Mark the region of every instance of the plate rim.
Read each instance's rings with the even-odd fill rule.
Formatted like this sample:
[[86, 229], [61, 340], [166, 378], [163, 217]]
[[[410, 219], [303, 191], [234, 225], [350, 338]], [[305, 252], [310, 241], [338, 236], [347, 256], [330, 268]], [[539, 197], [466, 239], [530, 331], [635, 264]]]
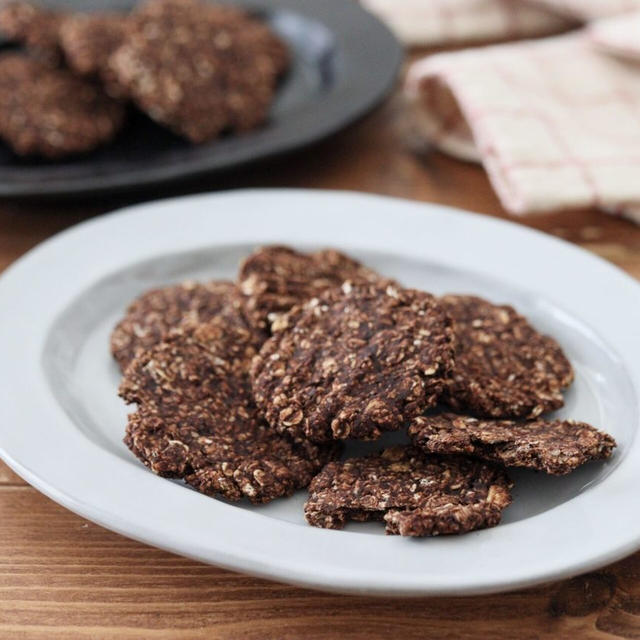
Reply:
[[[88, 175], [53, 177], [23, 182], [17, 181], [12, 173], [21, 169], [6, 164], [7, 175], [3, 178], [0, 171], [0, 197], [33, 199], [75, 197], [88, 194], [120, 193], [147, 189], [159, 184], [164, 185], [224, 172], [289, 154], [326, 139], [359, 121], [380, 104], [393, 88], [404, 57], [404, 49], [392, 31], [381, 21], [357, 2], [337, 0], [224, 0], [230, 4], [237, 4], [258, 11], [266, 8], [294, 13], [319, 22], [325, 26], [336, 40], [342, 66], [356, 65], [359, 92], [350, 104], [344, 104], [344, 90], [348, 80], [335, 86], [321, 101], [323, 111], [320, 118], [315, 109], [307, 107], [291, 116], [301, 118], [298, 129], [259, 148], [257, 152], [253, 149], [232, 150], [236, 155], [229, 159], [214, 155], [200, 158], [181, 158], [179, 162], [166, 163], [147, 169], [140, 163], [111, 172], [95, 171]], [[365, 60], [365, 50], [371, 55], [377, 55], [376, 65], [357, 65]], [[357, 39], [350, 36], [354, 24], [359, 25]], [[268, 128], [255, 130], [257, 134], [270, 132]], [[278, 131], [289, 131], [286, 126]]]
[[[601, 550], [600, 554], [560, 567], [543, 567], [535, 574], [499, 580], [464, 580], [457, 582], [438, 576], [422, 576], [401, 582], [384, 573], [384, 582], [375, 582], [377, 575], [366, 570], [357, 576], [345, 572], [329, 575], [326, 568], [313, 572], [294, 563], [271, 562], [246, 550], [239, 553], [231, 541], [216, 552], [196, 546], [186, 548], [175, 535], [158, 538], [158, 528], [137, 524], [134, 531], [130, 521], [123, 520], [118, 513], [105, 511], [68, 488], [63, 489], [42, 475], [43, 458], [33, 454], [30, 460], [24, 458], [24, 442], [21, 459], [17, 436], [0, 423], [0, 456], [16, 472], [41, 491], [74, 512], [114, 531], [167, 550], [230, 569], [312, 588], [375, 595], [468, 595], [513, 589], [574, 575], [616, 560], [640, 547], [640, 514], [637, 509], [632, 515], [633, 533]], [[606, 274], [637, 297], [640, 292], [640, 285], [630, 276], [604, 260], [567, 242], [514, 223], [439, 205], [357, 193], [277, 189], [244, 190], [178, 198], [132, 206], [104, 216], [83, 222], [49, 239], [20, 258], [0, 276], [0, 300], [32, 269], [40, 268], [42, 260], [62, 247], [113, 227], [131, 228], [153, 218], [159, 226], [172, 223], [176, 209], [180, 209], [183, 223], [185, 215], [191, 215], [210, 227], [214, 218], [198, 207], [209, 207], [213, 200], [219, 206], [249, 208], [259, 202], [262, 211], [283, 202], [299, 204], [309, 199], [322, 209], [340, 202], [348, 209], [358, 200], [371, 212], [378, 208], [388, 214], [393, 212], [395, 221], [423, 220], [425, 227], [441, 224], [444, 216], [448, 225], [476, 228], [487, 227], [486, 231], [500, 229], [508, 236], [538, 238], [536, 243], [572, 256], [572, 260]], [[125, 475], [145, 490], [171, 494], [180, 491], [176, 498], [188, 510], [200, 500], [211, 500], [155, 477], [143, 468], [132, 465]], [[590, 495], [600, 492], [614, 477], [616, 486], [626, 479], [640, 477], [632, 468], [632, 459], [640, 460], [640, 441], [636, 438], [618, 467]], [[326, 556], [336, 540], [326, 537], [346, 534], [300, 527], [305, 540], [313, 542], [321, 556]], [[25, 346], [32, 376], [32, 390], [43, 391], [36, 370], [42, 365], [37, 358], [43, 337], [31, 345]], [[247, 523], [247, 512], [224, 504], [225, 509], [214, 510], [239, 523]], [[490, 544], [499, 528], [467, 535], [483, 548]], [[271, 520], [264, 528], [287, 537], [290, 528], [298, 525]], [[29, 408], [37, 414], [46, 407], [50, 418], [60, 419], [50, 399], [39, 398], [42, 407]], [[638, 416], [638, 390], [640, 386], [640, 363], [630, 369], [636, 397], [635, 411]], [[406, 542], [382, 538], [398, 553], [405, 553]], [[0, 391], [4, 403], [12, 403], [5, 383]], [[0, 334], [0, 346], [6, 345], [10, 334], [3, 330]], [[11, 326], [11, 318], [3, 317], [0, 311], [0, 327]], [[9, 381], [8, 373], [0, 362], [0, 378]], [[225, 216], [226, 224], [242, 224], [237, 218]], [[56, 318], [46, 321], [41, 317], [40, 322], [46, 329]], [[310, 225], [319, 228], [327, 225], [324, 219]], [[578, 514], [588, 526], [591, 522], [587, 514]], [[100, 449], [95, 444], [87, 440], [82, 446]], [[186, 238], [190, 233], [198, 235], [199, 229], [183, 232]], [[546, 521], [556, 508], [542, 514]], [[346, 535], [360, 537], [368, 534], [350, 532]], [[157, 242], [172, 242], [159, 236]], [[501, 528], [514, 527], [520, 523], [512, 523]], [[94, 278], [93, 273], [77, 277]], [[583, 496], [577, 496], [571, 503], [582, 500]], [[212, 246], [224, 246], [223, 240]], [[63, 261], [70, 259], [68, 250]], [[191, 248], [202, 246], [197, 241]], [[636, 340], [631, 346], [640, 347]]]

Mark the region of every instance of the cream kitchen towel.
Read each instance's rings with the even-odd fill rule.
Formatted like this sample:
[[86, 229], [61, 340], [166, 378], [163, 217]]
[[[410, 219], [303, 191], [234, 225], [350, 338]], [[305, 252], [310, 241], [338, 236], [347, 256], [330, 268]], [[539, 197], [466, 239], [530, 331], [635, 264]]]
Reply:
[[[505, 208], [516, 215], [590, 206], [594, 205], [640, 222], [640, 64], [632, 58], [604, 53], [594, 41], [600, 35], [597, 27], [568, 35], [433, 55], [414, 63], [407, 74], [406, 89], [420, 134], [445, 151], [462, 158], [482, 161]], [[613, 29], [609, 23], [604, 31], [610, 42]]]
[[[640, 10], [640, 0], [525, 0], [563, 15], [585, 21], [590, 21], [596, 19]], [[517, 3], [522, 0], [513, 0]]]
[[564, 31], [581, 23], [598, 18], [607, 17], [640, 9], [640, 0], [361, 0], [362, 4], [389, 24], [399, 37], [408, 44], [428, 46], [471, 43], [483, 41], [511, 39], [547, 35]]
[[448, 44], [456, 44], [537, 36], [560, 32], [576, 25], [575, 21], [546, 8], [515, 0], [361, 0], [363, 5], [384, 20], [406, 44], [430, 46]]
[[640, 10], [638, 12], [595, 22], [590, 27], [590, 34], [593, 42], [607, 52], [630, 58], [640, 62]]

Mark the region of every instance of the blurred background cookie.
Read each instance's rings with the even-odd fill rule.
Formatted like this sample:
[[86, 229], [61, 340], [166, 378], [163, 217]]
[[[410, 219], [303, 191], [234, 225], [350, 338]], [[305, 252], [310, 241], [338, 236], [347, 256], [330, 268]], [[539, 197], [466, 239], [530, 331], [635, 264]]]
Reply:
[[61, 53], [59, 47], [59, 28], [66, 18], [66, 12], [49, 9], [34, 3], [17, 0], [11, 0], [0, 4], [0, 31], [8, 40], [24, 44], [41, 58], [53, 64], [60, 63]]
[[265, 121], [275, 90], [277, 78], [282, 69], [284, 47], [269, 29], [240, 10], [224, 9], [201, 2], [191, 1], [178, 3], [164, 0], [152, 0], [132, 15], [122, 45], [111, 57], [110, 65], [118, 81], [135, 103], [152, 118], [195, 143], [207, 141], [226, 131], [243, 131], [256, 127]]
[[102, 81], [107, 92], [114, 97], [124, 97], [125, 92], [118, 82], [109, 64], [110, 56], [120, 47], [125, 36], [125, 30], [128, 19], [127, 15], [111, 13], [98, 13], [96, 14], [74, 14], [67, 17], [61, 22], [59, 30], [59, 44], [64, 54], [66, 64], [76, 73], [83, 76], [98, 78]]
[[55, 69], [40, 61], [20, 54], [5, 54], [0, 57], [0, 135], [18, 155], [39, 155], [52, 158], [89, 151], [112, 139], [123, 124], [125, 112], [123, 105], [106, 95], [98, 85], [81, 79], [64, 69]]

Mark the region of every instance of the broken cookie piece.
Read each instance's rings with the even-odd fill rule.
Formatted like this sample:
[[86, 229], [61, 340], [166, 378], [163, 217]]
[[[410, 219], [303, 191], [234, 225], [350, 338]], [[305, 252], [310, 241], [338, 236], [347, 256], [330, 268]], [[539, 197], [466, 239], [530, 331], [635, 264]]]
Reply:
[[138, 403], [138, 410], [129, 417], [125, 442], [134, 454], [155, 473], [167, 477], [181, 478], [201, 492], [234, 500], [246, 497], [258, 504], [291, 494], [297, 489], [307, 486], [314, 474], [338, 453], [338, 447], [315, 445], [303, 440], [295, 441], [275, 433], [261, 418], [252, 398], [247, 371], [249, 362], [256, 351], [252, 331], [237, 325], [231, 325], [222, 318], [215, 318], [212, 322], [196, 325], [184, 325], [172, 331], [166, 339], [140, 354], [127, 369], [119, 393], [128, 403]]
[[246, 258], [240, 266], [238, 284], [245, 297], [246, 316], [256, 327], [267, 330], [277, 316], [333, 287], [338, 287], [348, 280], [355, 282], [374, 283], [383, 281], [381, 276], [341, 252], [331, 249], [308, 253], [302, 253], [285, 246], [267, 246], [259, 249]]
[[440, 299], [441, 304], [452, 319], [456, 342], [455, 366], [443, 400], [457, 411], [485, 417], [532, 418], [561, 407], [564, 403], [562, 390], [571, 384], [574, 375], [571, 365], [555, 340], [538, 332], [510, 306], [498, 306], [475, 296], [447, 295]]
[[508, 467], [525, 467], [556, 475], [565, 475], [588, 461], [609, 458], [617, 443], [611, 436], [585, 423], [571, 420], [550, 420], [538, 419], [526, 422], [517, 422], [505, 420], [487, 420], [447, 413], [438, 415], [416, 418], [409, 427], [409, 434], [414, 444], [426, 452], [442, 454], [463, 454], [501, 463]]
[[78, 78], [65, 69], [54, 69], [38, 60], [21, 54], [6, 54], [0, 57], [0, 136], [20, 155], [40, 155], [51, 158], [56, 158], [89, 151], [112, 139], [121, 127], [124, 119], [124, 107], [106, 95], [96, 84]]
[[453, 364], [452, 334], [448, 318], [432, 295], [414, 290], [406, 290], [390, 285], [383, 289], [374, 285], [345, 283], [341, 288], [332, 289], [281, 317], [272, 327], [273, 335], [264, 345], [253, 362], [251, 372], [255, 399], [270, 424], [279, 432], [320, 442], [336, 439], [376, 439], [385, 431], [398, 430], [437, 402]]
[[[237, 288], [233, 283], [225, 281], [212, 281], [205, 283], [189, 281], [180, 284], [152, 290], [147, 292], [134, 301], [128, 308], [125, 316], [115, 327], [111, 336], [111, 352], [123, 371], [136, 355], [158, 343], [171, 329], [186, 321], [192, 324], [206, 322], [218, 316], [225, 319], [232, 326], [245, 327], [241, 297]], [[255, 343], [258, 348], [263, 340], [254, 332]]]
[[510, 503], [510, 482], [504, 471], [492, 464], [461, 457], [443, 457], [428, 455], [413, 447], [393, 447], [374, 455], [329, 463], [313, 480], [309, 488], [310, 495], [305, 507], [305, 516], [310, 525], [319, 527], [341, 529], [347, 521], [385, 520], [387, 533], [408, 536], [432, 536], [446, 534], [457, 534], [497, 525], [500, 521], [502, 512]]

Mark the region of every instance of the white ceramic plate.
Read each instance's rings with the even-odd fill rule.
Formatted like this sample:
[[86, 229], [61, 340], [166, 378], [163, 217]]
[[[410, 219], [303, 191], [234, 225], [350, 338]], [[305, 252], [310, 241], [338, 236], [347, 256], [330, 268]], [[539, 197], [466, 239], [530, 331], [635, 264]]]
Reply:
[[[0, 278], [0, 455], [16, 472], [55, 501], [110, 529], [182, 555], [243, 572], [322, 589], [373, 594], [471, 594], [511, 589], [579, 573], [618, 559], [640, 547], [640, 445], [638, 441], [640, 380], [640, 286], [613, 266], [569, 244], [513, 224], [437, 206], [355, 194], [273, 190], [198, 196], [142, 205], [86, 222], [45, 242], [16, 263]], [[415, 540], [383, 536], [380, 523], [352, 524], [343, 532], [310, 528], [301, 517], [304, 493], [261, 507], [227, 504], [151, 474], [121, 444], [127, 410], [116, 394], [119, 375], [108, 353], [108, 332], [129, 301], [146, 288], [187, 278], [233, 277], [238, 261], [256, 245], [279, 242], [305, 249], [329, 245], [343, 249], [380, 271], [409, 285], [437, 292], [472, 292], [517, 306], [540, 329], [558, 338], [578, 372], [562, 415], [591, 422], [615, 435], [620, 446], [609, 463], [593, 463], [562, 479], [526, 472], [514, 473], [514, 501], [499, 527], [462, 536]]]

